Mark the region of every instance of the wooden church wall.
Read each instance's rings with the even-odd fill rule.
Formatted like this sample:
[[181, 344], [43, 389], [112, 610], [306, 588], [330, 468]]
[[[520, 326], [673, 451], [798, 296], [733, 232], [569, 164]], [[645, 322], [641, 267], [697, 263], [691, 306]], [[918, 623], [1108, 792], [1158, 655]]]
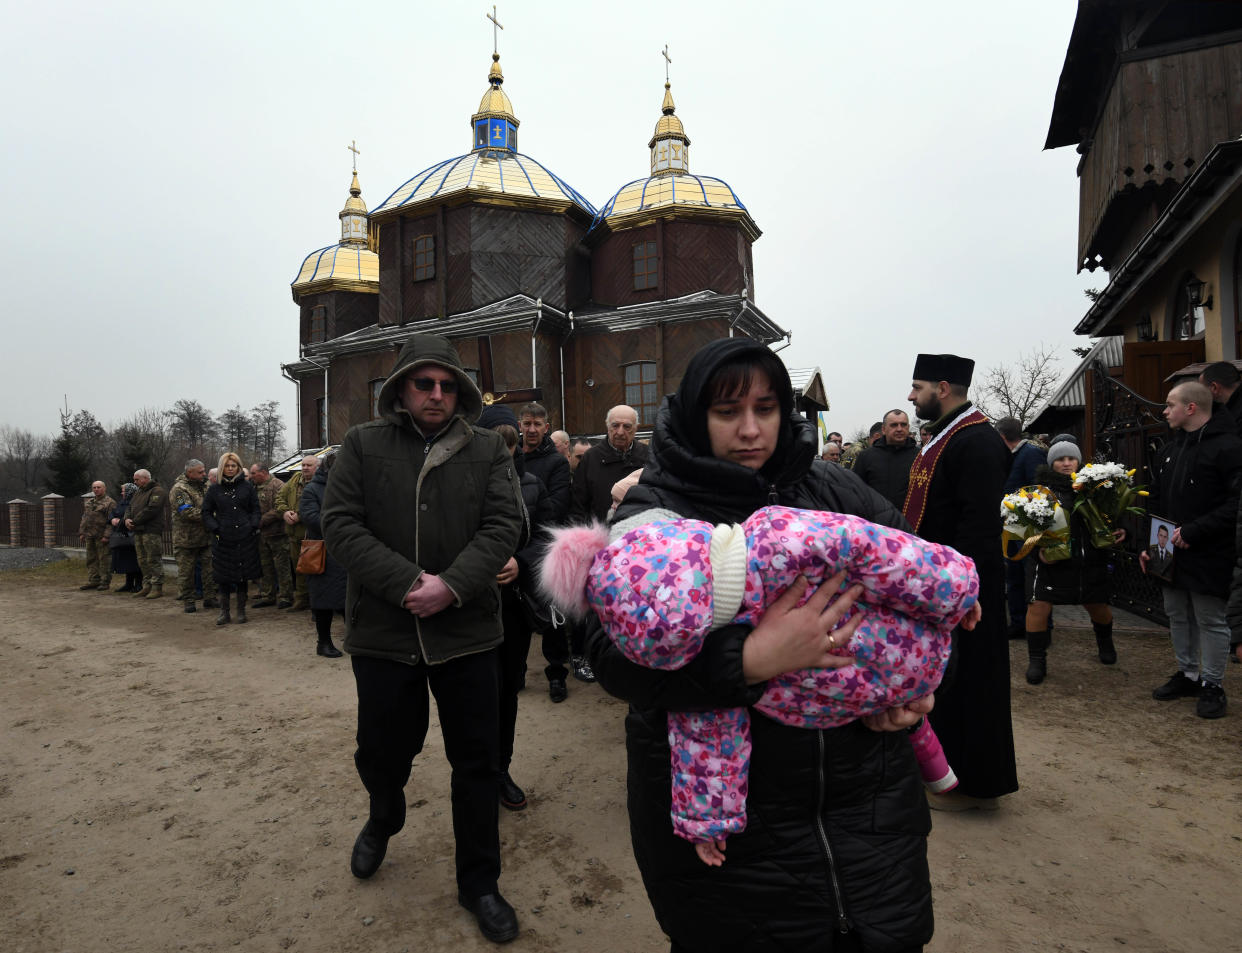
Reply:
[[744, 271], [739, 259], [739, 233], [736, 226], [673, 220], [665, 225], [665, 247], [662, 251], [664, 275], [667, 290], [664, 297], [674, 298], [704, 290], [711, 290], [723, 294], [740, 294], [744, 285]]
[[592, 298], [597, 304], [608, 307], [658, 300], [665, 296], [659, 284], [655, 288], [635, 290], [633, 286], [633, 246], [640, 242], [655, 241], [659, 244], [657, 227], [655, 223], [607, 235], [594, 250], [591, 261], [591, 272]]
[[309, 448], [316, 445], [318, 430], [316, 401], [323, 396], [323, 377], [320, 372], [301, 378], [300, 395], [301, 408], [298, 434], [299, 448]]
[[470, 208], [470, 246], [471, 308], [477, 308], [519, 293], [542, 299], [556, 308], [567, 309], [565, 245], [563, 215], [480, 206]]
[[[637, 361], [656, 361], [658, 398], [676, 389], [690, 359], [705, 343], [728, 335], [727, 322], [720, 318], [695, 322], [669, 323], [616, 333], [600, 332], [581, 333], [570, 338], [565, 347], [566, 405], [566, 430], [572, 433], [603, 433], [605, 413], [612, 407], [625, 402], [624, 365]], [[588, 379], [593, 381], [593, 386], [587, 386]]]
[[316, 307], [324, 307], [324, 341], [376, 324], [378, 312], [378, 295], [361, 292], [337, 291], [325, 291], [302, 296], [299, 301], [299, 340], [303, 345], [311, 343], [312, 314]]

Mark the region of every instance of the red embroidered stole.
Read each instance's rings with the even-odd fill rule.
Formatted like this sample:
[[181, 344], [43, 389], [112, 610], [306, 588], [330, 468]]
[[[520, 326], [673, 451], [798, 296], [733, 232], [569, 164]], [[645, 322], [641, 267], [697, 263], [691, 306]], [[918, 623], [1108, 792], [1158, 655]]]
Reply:
[[924, 514], [930, 486], [939, 457], [953, 435], [968, 426], [988, 423], [990, 419], [973, 407], [933, 440], [915, 459], [911, 467], [907, 494], [903, 506], [903, 514], [917, 534]]

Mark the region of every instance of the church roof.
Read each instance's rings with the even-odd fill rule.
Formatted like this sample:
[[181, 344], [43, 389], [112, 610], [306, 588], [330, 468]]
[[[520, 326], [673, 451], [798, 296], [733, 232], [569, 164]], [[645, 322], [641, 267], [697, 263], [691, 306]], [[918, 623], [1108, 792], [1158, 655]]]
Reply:
[[433, 200], [438, 203], [474, 199], [502, 205], [509, 204], [520, 205], [538, 203], [562, 207], [576, 206], [593, 218], [597, 212], [587, 199], [535, 159], [522, 153], [477, 150], [435, 164], [406, 181], [372, 211], [372, 218]]
[[315, 291], [332, 289], [378, 292], [379, 270], [379, 256], [365, 248], [351, 245], [334, 244], [311, 252], [304, 260], [292, 284], [295, 294], [303, 294]]
[[575, 206], [589, 217], [595, 217], [595, 208], [586, 198], [536, 160], [517, 151], [518, 122], [509, 98], [502, 88], [504, 80], [498, 53], [493, 52], [488, 84], [477, 113], [471, 116], [473, 149], [469, 153], [439, 162], [406, 181], [372, 212], [373, 217], [386, 217], [401, 209], [410, 209], [427, 202], [455, 204], [476, 200], [489, 204], [563, 211]]
[[694, 175], [689, 172], [689, 138], [680, 119], [676, 114], [670, 84], [666, 81], [661, 113], [649, 144], [651, 176], [626, 183], [602, 206], [591, 224], [592, 231], [603, 222], [613, 230], [644, 224], [656, 217], [677, 210], [722, 217], [740, 222], [754, 241], [761, 234], [738, 195], [724, 180], [710, 176]]

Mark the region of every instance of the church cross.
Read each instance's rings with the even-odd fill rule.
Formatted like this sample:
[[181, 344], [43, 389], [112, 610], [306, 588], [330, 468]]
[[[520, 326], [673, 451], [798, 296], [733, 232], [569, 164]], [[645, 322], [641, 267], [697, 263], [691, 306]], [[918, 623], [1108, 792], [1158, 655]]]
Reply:
[[671, 59], [668, 52], [668, 46], [666, 43], [661, 55], [666, 59], [666, 84], [669, 83], [669, 67], [671, 63]]
[[351, 140], [351, 145], [346, 148], [354, 154], [353, 161], [353, 170], [356, 174], [356, 160], [361, 151], [356, 148], [356, 140]]
[[496, 14], [496, 5], [493, 5], [493, 12], [490, 14], [486, 14], [486, 17], [493, 22], [494, 42], [494, 53], [498, 53], [498, 29], [504, 29], [503, 24], [499, 24]]

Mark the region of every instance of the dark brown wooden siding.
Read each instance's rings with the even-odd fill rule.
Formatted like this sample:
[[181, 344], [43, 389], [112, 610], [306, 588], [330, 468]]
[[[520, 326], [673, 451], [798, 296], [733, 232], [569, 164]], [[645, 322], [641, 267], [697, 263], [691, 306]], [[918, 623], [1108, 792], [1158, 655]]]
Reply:
[[[1134, 247], [1135, 238], [1129, 220], [1154, 202], [1160, 210], [1168, 195], [1192, 173], [1215, 143], [1242, 135], [1242, 42], [1183, 52], [1122, 64], [1110, 89], [1094, 133], [1093, 142], [1080, 167], [1079, 265], [1099, 254], [1107, 267], [1116, 267]], [[1142, 199], [1132, 195], [1136, 189], [1157, 189], [1157, 194]]]
[[[672, 218], [609, 235], [595, 248], [592, 260], [592, 291], [595, 302], [605, 306], [617, 306], [673, 298], [705, 290], [738, 295], [747, 284], [750, 271], [750, 243], [735, 225]], [[635, 290], [633, 286], [633, 245], [646, 241], [656, 241], [659, 258], [659, 283], [655, 289]]]
[[337, 291], [327, 291], [303, 296], [299, 305], [299, 342], [304, 345], [311, 343], [310, 336], [312, 312], [317, 307], [324, 307], [325, 341], [375, 324], [378, 317], [378, 295], [359, 292]]

